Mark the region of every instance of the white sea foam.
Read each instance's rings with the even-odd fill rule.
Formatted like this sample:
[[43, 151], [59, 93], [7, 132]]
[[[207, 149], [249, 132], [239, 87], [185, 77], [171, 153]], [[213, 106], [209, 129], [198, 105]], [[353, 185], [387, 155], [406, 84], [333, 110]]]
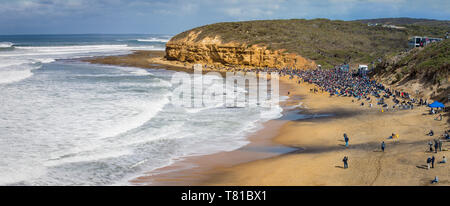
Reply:
[[149, 71], [148, 73], [148, 69], [139, 68], [131, 67], [125, 67], [111, 66], [111, 67], [122, 70], [123, 71], [129, 72], [130, 73], [134, 75], [141, 76], [152, 76], [152, 75]]
[[3, 48], [9, 48], [13, 46], [14, 44], [10, 42], [0, 42], [0, 49]]
[[300, 108], [306, 108], [304, 109], [308, 108], [302, 103], [304, 102], [300, 102], [296, 105], [294, 105], [286, 107], [286, 109], [290, 110]]
[[153, 36], [152, 38], [144, 39], [137, 39], [137, 41], [144, 42], [156, 42], [167, 43], [170, 39], [154, 38]]
[[[53, 62], [57, 59], [66, 59], [97, 56], [102, 55], [115, 55], [126, 54], [134, 50], [160, 50], [162, 49], [152, 46], [146, 46], [130, 47], [124, 44], [122, 45], [92, 45], [70, 46], [19, 46], [13, 51], [6, 51], [0, 52], [0, 84], [14, 83], [31, 77], [34, 73], [31, 71], [38, 68], [32, 64], [45, 63], [49, 63]], [[145, 71], [136, 69], [133, 71], [139, 75], [148, 75]]]
[[[57, 59], [63, 59], [101, 55], [125, 54], [136, 48], [122, 45], [92, 45], [82, 46], [17, 47], [13, 50], [0, 52], [0, 87], [8, 87], [1, 90], [0, 107], [0, 175], [0, 184], [51, 185], [106, 185], [118, 183], [128, 184], [129, 178], [170, 164], [187, 156], [234, 150], [248, 143], [247, 134], [261, 127], [261, 122], [280, 117], [281, 108], [277, 106], [271, 109], [259, 107], [227, 108], [221, 103], [213, 104], [206, 107], [189, 109], [176, 107], [169, 102], [172, 84], [168, 81], [172, 72], [164, 70], [147, 70], [130, 67], [105, 66], [67, 61], [59, 61], [49, 64]], [[219, 82], [208, 87], [213, 88], [224, 86]], [[236, 88], [239, 94], [248, 93], [242, 88]], [[20, 84], [3, 85], [4, 83], [20, 82]], [[234, 89], [223, 93], [234, 94]], [[5, 76], [1, 72], [10, 72]], [[216, 94], [219, 98], [225, 94]]]
[[39, 66], [34, 65], [30, 64], [25, 64], [17, 65], [11, 64], [13, 65], [4, 66], [0, 66], [0, 84], [7, 84], [21, 81], [30, 77], [33, 75], [32, 70], [37, 69], [41, 66]]
[[169, 101], [167, 95], [162, 97], [159, 101], [155, 101], [149, 102], [132, 100], [132, 101], [127, 100], [127, 107], [132, 107], [138, 110], [136, 113], [131, 116], [121, 116], [117, 119], [112, 120], [113, 125], [111, 125], [100, 132], [100, 136], [104, 138], [117, 136], [117, 135], [125, 133], [133, 129], [137, 128], [141, 126], [145, 123], [150, 120], [164, 108], [164, 107]]

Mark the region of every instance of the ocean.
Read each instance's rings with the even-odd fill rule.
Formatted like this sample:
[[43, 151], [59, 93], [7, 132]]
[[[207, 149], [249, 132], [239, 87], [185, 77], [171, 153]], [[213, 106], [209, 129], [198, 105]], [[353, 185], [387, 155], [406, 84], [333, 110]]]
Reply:
[[[129, 181], [150, 171], [166, 166], [189, 156], [210, 154], [218, 152], [235, 150], [247, 144], [246, 136], [260, 128], [263, 122], [281, 117], [282, 108], [272, 109], [260, 107], [229, 108], [222, 104], [199, 108], [183, 108], [170, 103], [172, 92], [171, 76], [177, 72], [158, 68], [148, 69], [90, 64], [77, 60], [83, 57], [88, 57], [129, 54], [134, 50], [164, 50], [166, 42], [170, 39], [171, 35], [97, 35], [24, 35], [0, 36], [0, 185], [130, 185]], [[211, 86], [222, 87], [222, 82], [218, 81]], [[237, 88], [243, 96], [247, 91], [243, 88]], [[191, 95], [192, 99], [199, 98]]]

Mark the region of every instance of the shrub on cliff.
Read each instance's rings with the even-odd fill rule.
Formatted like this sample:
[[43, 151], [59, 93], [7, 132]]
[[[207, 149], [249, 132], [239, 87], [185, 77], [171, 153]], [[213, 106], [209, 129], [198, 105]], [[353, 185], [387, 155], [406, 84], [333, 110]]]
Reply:
[[383, 61], [377, 65], [373, 73], [374, 77], [384, 80], [386, 84], [409, 87], [411, 82], [416, 82], [420, 84], [423, 89], [429, 89], [434, 91], [433, 97], [442, 101], [447, 101], [447, 97], [449, 90], [450, 62], [450, 38], [441, 42], [433, 43], [423, 48], [416, 48], [406, 52], [399, 53], [396, 55], [386, 55]]
[[378, 26], [369, 26], [365, 23], [354, 21], [346, 21], [322, 19], [305, 20], [303, 19], [293, 19], [289, 20], [268, 20], [233, 22], [227, 22], [201, 26], [177, 35], [171, 40], [177, 40], [185, 38], [190, 32], [201, 32], [193, 41], [199, 41], [207, 37], [212, 38], [219, 36], [224, 43], [231, 42], [243, 43], [249, 45], [262, 45], [272, 49], [284, 49], [288, 52], [293, 52], [315, 61], [325, 67], [330, 67], [344, 62], [357, 63], [368, 63], [379, 57], [392, 52], [398, 52], [406, 49], [408, 37], [412, 35], [419, 35], [442, 36], [449, 27], [443, 26], [424, 26], [425, 23], [416, 25], [417, 24], [406, 25], [404, 29], [397, 29]]

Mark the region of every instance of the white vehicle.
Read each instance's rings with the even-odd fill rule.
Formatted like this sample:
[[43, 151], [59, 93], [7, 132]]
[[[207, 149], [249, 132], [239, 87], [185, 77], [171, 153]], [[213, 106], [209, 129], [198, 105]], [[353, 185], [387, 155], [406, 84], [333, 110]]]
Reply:
[[411, 38], [410, 39], [408, 43], [409, 48], [420, 47], [422, 47], [434, 42], [437, 42], [442, 41], [442, 38], [435, 38], [425, 37], [415, 36]]
[[369, 70], [367, 65], [359, 65], [358, 68], [358, 73], [361, 74], [367, 74], [368, 70]]

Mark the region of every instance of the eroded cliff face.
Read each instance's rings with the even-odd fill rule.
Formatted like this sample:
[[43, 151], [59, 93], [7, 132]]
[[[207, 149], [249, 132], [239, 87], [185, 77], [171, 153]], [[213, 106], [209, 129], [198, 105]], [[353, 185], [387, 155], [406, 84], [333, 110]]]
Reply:
[[174, 40], [170, 40], [166, 45], [166, 58], [169, 60], [175, 60], [183, 62], [231, 66], [265, 67], [278, 68], [287, 67], [304, 69], [317, 67], [316, 66], [315, 62], [306, 59], [299, 55], [285, 52], [281, 50], [272, 51], [264, 47], [255, 45], [251, 46], [234, 42], [228, 43], [222, 43], [220, 37], [210, 38], [205, 38], [199, 41], [194, 41], [194, 40], [198, 34], [192, 33], [185, 38]]

